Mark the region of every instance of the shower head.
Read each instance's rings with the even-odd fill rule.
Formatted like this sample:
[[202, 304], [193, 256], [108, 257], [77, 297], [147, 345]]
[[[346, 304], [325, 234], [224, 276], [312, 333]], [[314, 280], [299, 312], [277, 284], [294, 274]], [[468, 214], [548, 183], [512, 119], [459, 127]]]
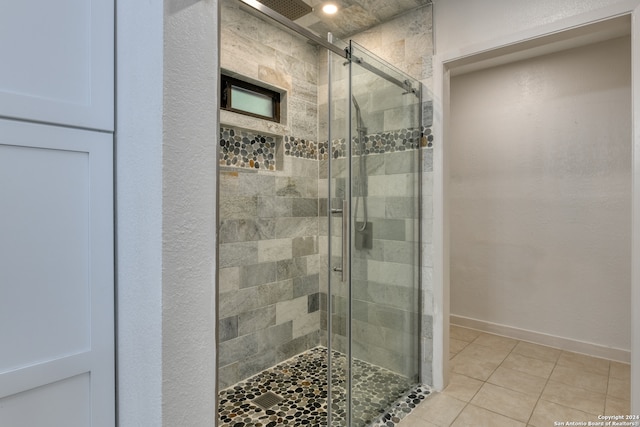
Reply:
[[312, 12], [313, 8], [301, 0], [257, 0], [262, 4], [292, 21], [294, 21]]

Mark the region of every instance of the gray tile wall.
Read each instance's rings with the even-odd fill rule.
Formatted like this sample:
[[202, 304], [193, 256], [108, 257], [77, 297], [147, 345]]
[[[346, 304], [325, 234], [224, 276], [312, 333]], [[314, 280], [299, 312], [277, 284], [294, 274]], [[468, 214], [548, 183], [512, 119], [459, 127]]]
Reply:
[[269, 122], [225, 111], [221, 112], [222, 127], [235, 129], [234, 134], [245, 132], [249, 145], [255, 134], [276, 140], [275, 155], [264, 157], [264, 150], [244, 160], [241, 145], [237, 154], [230, 146], [221, 149], [221, 164], [243, 168], [222, 167], [220, 176], [219, 213], [219, 338], [220, 387], [224, 388], [317, 345], [320, 331], [318, 208], [317, 111], [318, 48], [243, 10], [239, 1], [223, 0], [221, 4], [221, 69], [238, 77], [283, 91], [281, 115], [282, 123]]
[[[408, 181], [415, 183], [414, 177], [402, 176], [400, 170], [407, 165], [394, 161], [386, 162], [385, 154], [368, 157], [369, 167], [383, 167], [384, 172], [374, 171], [369, 184], [369, 208], [374, 218], [374, 246], [372, 250], [362, 254], [355, 270], [360, 276], [361, 282], [353, 284], [359, 288], [354, 307], [358, 307], [355, 330], [364, 337], [355, 348], [359, 355], [371, 354], [371, 361], [407, 373], [406, 367], [419, 365], [422, 383], [432, 383], [433, 291], [432, 277], [433, 269], [433, 224], [432, 199], [433, 189], [431, 124], [433, 111], [431, 102], [433, 42], [432, 35], [432, 5], [428, 5], [351, 37], [358, 43], [403, 71], [421, 81], [423, 85], [423, 130], [428, 140], [422, 142], [421, 157], [412, 160], [414, 167], [422, 161], [422, 268], [419, 294], [410, 294], [407, 288], [376, 279], [379, 271], [404, 271], [405, 277], [418, 275], [418, 271], [408, 271], [401, 261], [406, 260], [408, 247], [416, 244], [401, 241], [402, 234], [415, 236], [417, 232], [417, 220], [404, 217], [412, 200], [406, 195], [381, 194], [386, 185], [396, 186]], [[390, 302], [391, 308], [397, 309], [400, 301], [408, 302], [409, 298], [421, 304], [420, 335], [417, 341], [411, 333], [400, 335], [407, 346], [421, 346], [421, 361], [404, 360], [386, 343], [375, 348], [390, 332], [382, 329], [380, 318], [397, 326], [391, 319], [410, 318], [416, 313], [405, 313], [401, 316], [392, 310], [388, 317], [380, 316], [376, 303]], [[392, 105], [386, 108], [384, 90], [396, 90], [390, 87], [370, 92], [371, 96], [359, 100], [361, 108], [373, 111], [367, 119], [368, 133], [381, 133], [407, 125]], [[320, 58], [320, 135], [327, 134], [327, 98], [326, 55]], [[345, 321], [340, 310], [345, 304], [339, 292], [335, 304], [339, 311], [333, 317], [335, 335], [332, 342], [339, 348], [345, 348], [345, 340], [339, 327]], [[338, 120], [332, 123], [334, 135], [345, 135], [345, 121], [338, 118], [346, 112], [346, 102], [334, 94], [332, 107]], [[321, 287], [321, 301], [326, 302], [326, 288]], [[326, 328], [327, 313], [322, 311], [322, 326]], [[329, 263], [324, 253], [321, 258], [324, 267]], [[334, 221], [334, 229], [339, 231], [340, 224]], [[319, 143], [321, 153], [325, 143]], [[339, 258], [335, 258], [331, 263], [339, 263]], [[363, 321], [372, 317], [370, 324]], [[340, 248], [333, 248], [335, 254]], [[382, 230], [375, 225], [384, 226]]]
[[356, 42], [378, 56], [384, 59], [397, 68], [422, 82], [427, 88], [431, 88], [433, 44], [432, 28], [433, 24], [433, 6], [429, 4], [413, 10], [394, 19], [350, 37]]
[[[373, 244], [371, 249], [352, 249], [352, 277], [353, 315], [352, 332], [354, 356], [358, 358], [413, 378], [419, 371], [420, 361], [417, 357], [420, 344], [420, 292], [418, 286], [418, 258], [419, 254], [418, 221], [419, 216], [418, 189], [420, 151], [410, 150], [401, 152], [367, 155], [368, 184], [365, 192], [368, 216], [372, 232]], [[334, 311], [332, 319], [334, 350], [346, 351], [347, 305], [347, 286], [342, 286], [337, 274], [332, 277]], [[341, 218], [332, 216], [332, 265], [340, 265], [341, 241]], [[321, 315], [325, 332], [327, 318], [326, 287], [321, 287]], [[345, 181], [339, 178], [331, 181], [334, 193], [338, 195], [344, 192]], [[346, 166], [344, 157], [332, 161], [333, 170], [339, 174]], [[356, 220], [363, 219], [362, 198]], [[321, 258], [326, 265], [328, 258], [325, 252]], [[357, 171], [358, 159], [356, 155], [353, 167]]]
[[317, 120], [318, 114], [317, 87], [319, 50], [304, 39], [293, 35], [241, 9], [241, 2], [234, 0], [222, 0], [221, 5], [221, 13], [223, 24], [221, 28], [221, 68], [232, 74], [237, 73], [241, 79], [248, 79], [260, 83], [265, 83], [284, 92], [283, 107], [281, 115], [288, 134], [300, 139], [317, 141]]
[[320, 331], [319, 292], [318, 189], [318, 161], [285, 156], [283, 171], [252, 171], [244, 169], [222, 168], [220, 178], [219, 248], [220, 252], [219, 339], [220, 386], [224, 388], [317, 345]]
[[[423, 126], [430, 127], [432, 123], [433, 108], [430, 100], [433, 86], [432, 78], [433, 74], [432, 62], [433, 52], [433, 6], [429, 4], [351, 37], [358, 43], [403, 71], [421, 81], [423, 85]], [[421, 368], [423, 384], [431, 384], [432, 380], [431, 366], [432, 362], [432, 343], [433, 329], [432, 325], [433, 305], [433, 247], [432, 243], [433, 227], [432, 197], [433, 193], [432, 149], [422, 149], [422, 162], [423, 166], [422, 183], [422, 264], [421, 297], [423, 314], [421, 340], [422, 353]], [[385, 119], [393, 121], [393, 113], [389, 113]], [[431, 148], [432, 141], [428, 141], [427, 148]]]

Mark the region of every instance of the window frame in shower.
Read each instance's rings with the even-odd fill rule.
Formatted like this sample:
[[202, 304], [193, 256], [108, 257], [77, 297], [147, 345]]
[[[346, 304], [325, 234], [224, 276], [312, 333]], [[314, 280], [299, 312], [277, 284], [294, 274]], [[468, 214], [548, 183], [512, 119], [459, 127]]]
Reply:
[[[281, 94], [276, 91], [232, 77], [221, 72], [220, 108], [228, 111], [274, 122], [280, 123], [281, 119]], [[239, 108], [233, 107], [233, 87], [242, 89], [250, 94], [254, 94], [258, 97], [264, 97], [271, 100], [271, 115], [263, 115]]]

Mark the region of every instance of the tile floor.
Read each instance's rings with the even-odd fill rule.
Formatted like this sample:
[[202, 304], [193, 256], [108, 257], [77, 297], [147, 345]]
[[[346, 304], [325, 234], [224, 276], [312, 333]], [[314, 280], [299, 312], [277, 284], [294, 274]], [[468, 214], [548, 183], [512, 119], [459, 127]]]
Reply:
[[485, 333], [452, 325], [450, 336], [450, 384], [444, 391], [428, 398], [398, 424], [398, 427], [543, 427], [555, 426], [554, 422], [598, 422], [598, 415], [629, 415], [630, 402], [630, 365], [592, 357]]
[[[229, 388], [219, 391], [218, 427], [327, 426], [327, 348], [316, 347], [262, 372]], [[353, 363], [352, 427], [394, 427], [404, 417], [418, 406], [429, 395], [429, 390], [396, 373], [354, 358]], [[333, 380], [333, 426], [346, 426], [346, 409], [345, 403], [346, 359], [344, 354], [333, 352], [332, 364], [335, 368]], [[255, 404], [254, 399], [267, 392], [272, 392], [284, 399], [266, 410]]]

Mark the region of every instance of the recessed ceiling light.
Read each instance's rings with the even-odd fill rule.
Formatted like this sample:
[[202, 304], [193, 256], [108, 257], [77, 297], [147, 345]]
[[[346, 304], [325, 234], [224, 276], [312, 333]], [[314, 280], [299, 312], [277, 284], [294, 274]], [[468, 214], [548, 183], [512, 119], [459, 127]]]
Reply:
[[327, 4], [326, 4], [322, 7], [322, 11], [327, 14], [334, 14], [338, 11], [338, 7], [335, 4], [329, 3]]

